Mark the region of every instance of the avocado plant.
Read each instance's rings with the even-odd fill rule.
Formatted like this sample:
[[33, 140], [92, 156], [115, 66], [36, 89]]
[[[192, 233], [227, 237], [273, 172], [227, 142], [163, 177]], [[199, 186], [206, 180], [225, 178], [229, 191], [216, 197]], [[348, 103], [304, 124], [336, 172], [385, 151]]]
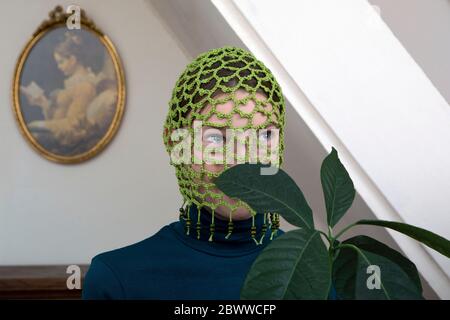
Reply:
[[328, 230], [324, 231], [315, 229], [312, 211], [300, 189], [289, 175], [280, 168], [275, 175], [260, 175], [263, 164], [239, 164], [226, 170], [215, 180], [215, 184], [228, 196], [238, 198], [245, 202], [258, 213], [267, 212], [278, 212], [286, 221], [299, 228], [284, 233], [271, 241], [261, 252], [252, 265], [241, 290], [241, 299], [327, 299], [332, 295], [338, 299], [423, 299], [421, 282], [415, 264], [399, 252], [368, 236], [360, 235], [342, 241], [345, 231], [359, 225], [368, 225], [393, 229], [410, 237], [450, 258], [450, 241], [434, 233], [405, 223], [379, 220], [360, 220], [335, 233], [335, 226], [351, 206], [355, 196], [354, 185], [347, 171], [339, 159], [336, 149], [332, 146], [332, 150], [322, 163], [320, 174], [327, 216]]

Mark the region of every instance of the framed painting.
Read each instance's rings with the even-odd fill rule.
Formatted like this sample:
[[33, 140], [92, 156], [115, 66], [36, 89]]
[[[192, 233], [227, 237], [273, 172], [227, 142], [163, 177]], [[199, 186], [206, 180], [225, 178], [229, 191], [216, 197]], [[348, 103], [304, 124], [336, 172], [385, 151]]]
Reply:
[[117, 52], [111, 40], [81, 10], [80, 29], [69, 29], [66, 23], [69, 15], [59, 6], [49, 13], [50, 18], [42, 23], [31, 37], [20, 55], [15, 69], [12, 90], [14, 112], [21, 132], [34, 149], [49, 160], [61, 163], [78, 163], [94, 157], [108, 145], [119, 127], [125, 109], [125, 83], [123, 67]]

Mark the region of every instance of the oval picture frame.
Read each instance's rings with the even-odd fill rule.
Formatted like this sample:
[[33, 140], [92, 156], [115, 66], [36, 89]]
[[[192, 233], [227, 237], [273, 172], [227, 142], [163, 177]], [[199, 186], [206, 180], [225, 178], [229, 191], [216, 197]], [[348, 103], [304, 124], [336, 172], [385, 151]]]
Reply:
[[22, 135], [36, 151], [47, 159], [59, 163], [69, 164], [83, 162], [99, 154], [111, 141], [119, 128], [125, 110], [125, 80], [123, 67], [119, 56], [111, 40], [86, 15], [81, 9], [79, 29], [69, 29], [66, 23], [70, 15], [64, 12], [60, 5], [48, 14], [50, 18], [41, 24], [26, 44], [19, 57], [15, 69], [12, 88], [13, 110]]

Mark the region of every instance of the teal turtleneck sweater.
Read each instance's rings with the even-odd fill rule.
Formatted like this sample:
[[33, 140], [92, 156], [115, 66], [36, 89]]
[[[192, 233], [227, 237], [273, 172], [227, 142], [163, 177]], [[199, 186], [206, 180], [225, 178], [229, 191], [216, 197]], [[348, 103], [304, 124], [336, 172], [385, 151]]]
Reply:
[[[253, 218], [233, 222], [234, 226], [233, 233], [226, 239], [228, 221], [215, 218], [214, 242], [208, 241], [210, 235], [209, 226], [211, 222], [211, 213], [204, 208], [201, 209], [200, 219], [202, 227], [199, 240], [195, 228], [198, 215], [197, 207], [193, 204], [189, 210], [191, 221], [191, 228], [188, 236], [185, 231], [186, 221], [182, 218], [160, 229], [157, 233], [142, 241], [132, 245], [100, 254], [94, 257], [83, 284], [83, 299], [239, 299], [241, 287], [250, 268], [255, 259], [261, 251], [270, 241], [271, 230], [269, 225], [260, 246], [249, 236]], [[261, 231], [264, 218], [263, 214], [257, 214], [254, 219], [257, 232], [256, 239], [260, 240], [262, 236]], [[284, 233], [281, 229], [277, 231], [276, 237]]]

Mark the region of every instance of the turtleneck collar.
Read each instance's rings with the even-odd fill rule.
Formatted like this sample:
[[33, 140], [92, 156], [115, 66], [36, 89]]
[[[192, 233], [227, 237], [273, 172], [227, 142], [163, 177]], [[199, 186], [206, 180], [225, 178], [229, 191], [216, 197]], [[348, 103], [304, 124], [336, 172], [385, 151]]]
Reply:
[[[228, 224], [230, 220], [225, 220], [214, 217], [214, 232], [211, 239], [210, 226], [212, 222], [212, 214], [207, 208], [203, 207], [199, 209], [196, 205], [192, 203], [184, 215], [180, 215], [179, 220], [173, 225], [179, 236], [184, 242], [192, 247], [215, 254], [217, 253], [229, 255], [236, 255], [249, 253], [260, 250], [269, 243], [272, 235], [270, 220], [268, 214], [264, 214], [258, 213], [253, 217], [243, 220], [233, 220], [233, 228], [231, 234], [229, 234]], [[253, 224], [256, 232], [254, 239], [251, 236], [251, 230]], [[190, 225], [189, 232], [187, 232], [187, 219], [188, 215], [190, 219]], [[200, 232], [198, 233], [196, 228], [198, 220], [200, 223]], [[278, 235], [284, 232], [279, 230]], [[263, 235], [263, 227], [266, 229]], [[273, 237], [277, 236], [276, 232]]]

